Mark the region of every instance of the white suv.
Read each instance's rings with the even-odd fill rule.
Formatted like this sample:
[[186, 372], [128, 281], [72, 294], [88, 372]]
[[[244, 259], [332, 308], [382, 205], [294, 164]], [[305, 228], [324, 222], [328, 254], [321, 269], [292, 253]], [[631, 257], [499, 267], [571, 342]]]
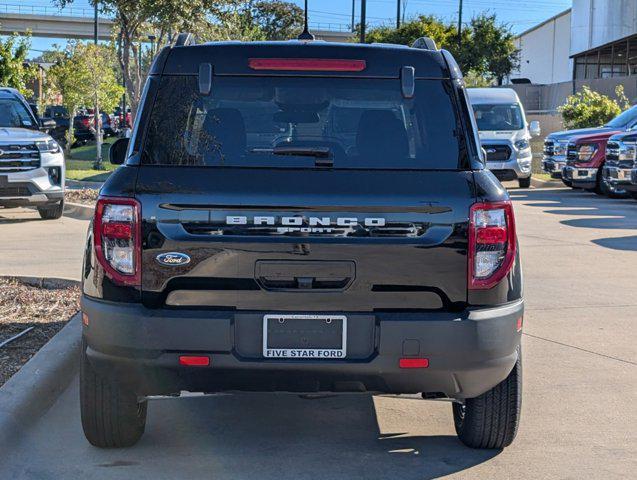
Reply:
[[0, 207], [8, 208], [15, 207], [36, 207], [42, 219], [56, 219], [62, 216], [64, 204], [64, 187], [65, 169], [64, 158], [60, 145], [45, 131], [55, 127], [54, 120], [42, 121], [35, 116], [25, 99], [17, 90], [9, 88], [0, 88]]

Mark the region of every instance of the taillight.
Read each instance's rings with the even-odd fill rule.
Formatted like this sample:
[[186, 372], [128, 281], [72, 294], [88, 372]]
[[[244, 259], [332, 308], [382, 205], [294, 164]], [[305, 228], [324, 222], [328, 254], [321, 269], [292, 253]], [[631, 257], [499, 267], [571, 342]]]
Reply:
[[141, 255], [141, 208], [139, 202], [131, 198], [101, 197], [97, 202], [93, 227], [94, 235], [94, 241], [97, 259], [103, 267], [108, 277], [116, 283], [127, 285], [141, 285], [140, 265]]
[[475, 203], [470, 209], [469, 235], [468, 278], [470, 289], [485, 289], [493, 287], [508, 274], [512, 267], [515, 258], [516, 246], [515, 220], [512, 205], [510, 201], [489, 203]]

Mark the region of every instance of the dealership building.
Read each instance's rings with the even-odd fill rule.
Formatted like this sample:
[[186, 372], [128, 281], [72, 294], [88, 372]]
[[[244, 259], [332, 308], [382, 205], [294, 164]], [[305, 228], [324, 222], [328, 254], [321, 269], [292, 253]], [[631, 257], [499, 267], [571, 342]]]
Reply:
[[616, 85], [622, 84], [631, 100], [637, 99], [637, 0], [573, 0], [572, 8], [560, 13], [520, 34], [516, 40], [520, 53], [520, 69], [509, 77], [513, 84], [549, 85], [553, 87], [543, 92], [527, 88], [530, 101], [539, 96], [537, 106], [550, 108], [564, 96], [586, 85], [604, 93], [613, 94]]

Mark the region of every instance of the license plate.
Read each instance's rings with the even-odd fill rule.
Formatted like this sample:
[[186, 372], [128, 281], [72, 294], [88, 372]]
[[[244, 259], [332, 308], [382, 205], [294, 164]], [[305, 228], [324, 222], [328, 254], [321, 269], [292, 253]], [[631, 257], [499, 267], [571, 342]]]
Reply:
[[346, 357], [347, 319], [344, 315], [290, 315], [270, 314], [263, 317], [263, 356], [267, 358], [296, 359], [341, 359]]

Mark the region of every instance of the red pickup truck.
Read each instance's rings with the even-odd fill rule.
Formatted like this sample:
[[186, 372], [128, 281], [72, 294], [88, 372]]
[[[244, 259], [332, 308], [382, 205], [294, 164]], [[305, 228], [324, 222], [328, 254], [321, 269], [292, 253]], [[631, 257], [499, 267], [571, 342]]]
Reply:
[[612, 196], [621, 193], [615, 187], [605, 180], [602, 173], [605, 161], [606, 146], [608, 139], [620, 131], [614, 130], [604, 130], [595, 133], [572, 137], [567, 146], [567, 161], [562, 173], [563, 179], [571, 183], [572, 187], [592, 191], [600, 195]]

